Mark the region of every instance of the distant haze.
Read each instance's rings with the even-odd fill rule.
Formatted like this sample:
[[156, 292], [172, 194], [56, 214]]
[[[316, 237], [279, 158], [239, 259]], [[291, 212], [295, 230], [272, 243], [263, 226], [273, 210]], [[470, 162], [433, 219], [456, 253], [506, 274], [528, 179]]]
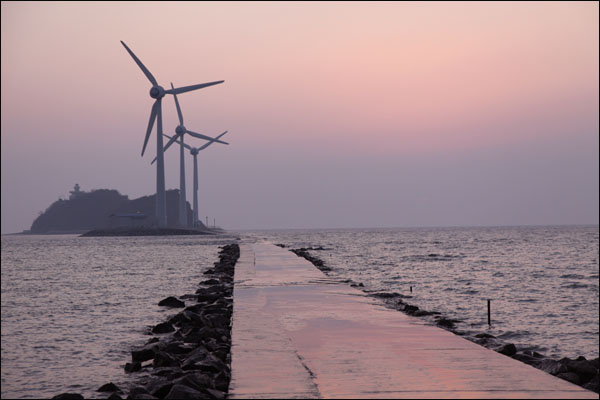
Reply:
[[[151, 106], [150, 84], [119, 42], [126, 42], [163, 86], [181, 86], [224, 79], [226, 83], [178, 96], [189, 129], [214, 136], [228, 129], [229, 146], [214, 144], [198, 155], [200, 217], [228, 229], [577, 224], [599, 224], [599, 42], [598, 2], [501, 2], [223, 3], [1, 2], [1, 231], [7, 233], [28, 229], [38, 213], [60, 197], [65, 198], [76, 182], [86, 191], [107, 187], [134, 198], [155, 193], [156, 168], [149, 164], [157, 151], [154, 131], [144, 158], [140, 155]], [[166, 189], [179, 188], [179, 150], [173, 147], [166, 154]], [[177, 123], [172, 95], [163, 100], [165, 133], [172, 133]], [[188, 199], [192, 196], [192, 159], [186, 154]], [[187, 137], [186, 142], [199, 146], [203, 141]]]

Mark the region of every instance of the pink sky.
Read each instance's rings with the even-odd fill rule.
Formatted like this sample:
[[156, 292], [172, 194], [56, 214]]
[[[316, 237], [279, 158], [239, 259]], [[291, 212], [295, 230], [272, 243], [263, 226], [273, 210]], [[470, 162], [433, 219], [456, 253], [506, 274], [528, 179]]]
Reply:
[[[124, 40], [165, 87], [172, 80], [176, 86], [225, 79], [225, 84], [180, 96], [187, 128], [214, 135], [229, 129], [230, 147], [214, 147], [204, 155], [207, 193], [200, 195], [209, 215], [218, 215], [226, 228], [360, 226], [371, 222], [393, 226], [463, 224], [598, 223], [598, 2], [469, 3], [370, 3], [140, 3], [2, 2], [2, 232], [27, 229], [37, 214], [78, 182], [86, 189], [112, 187], [132, 197], [154, 193], [155, 170], [148, 165], [156, 150], [153, 140], [149, 156], [139, 157], [150, 108], [149, 83], [118, 42]], [[487, 180], [493, 186], [494, 176], [464, 178], [465, 171], [497, 169], [496, 183], [508, 173], [499, 166], [524, 163], [514, 174], [524, 181], [503, 186], [502, 194], [534, 190], [526, 182], [548, 182], [524, 197], [532, 200], [508, 205], [493, 196], [478, 201], [490, 207], [452, 220], [448, 203], [467, 201]], [[444, 194], [423, 188], [444, 185], [449, 180], [432, 171], [434, 164], [450, 175], [462, 192]], [[167, 154], [167, 188], [178, 187], [178, 153]], [[310, 191], [321, 190], [322, 204], [299, 189], [291, 194], [281, 183], [293, 178]], [[176, 118], [171, 98], [165, 98], [165, 131], [174, 129]], [[376, 192], [391, 200], [377, 213], [354, 218], [381, 203], [363, 194]], [[414, 211], [389, 219], [382, 212], [398, 211], [395, 204]], [[536, 203], [555, 196], [555, 202], [540, 214]], [[241, 196], [247, 200], [247, 210], [233, 209]], [[506, 208], [493, 218], [478, 218], [502, 207]], [[342, 202], [347, 206], [327, 214], [324, 210]], [[210, 194], [221, 189], [228, 200]], [[239, 185], [226, 189], [225, 178]], [[356, 185], [356, 192], [348, 192], [347, 185]], [[289, 193], [277, 201], [280, 190]], [[439, 199], [428, 205], [423, 198]], [[351, 176], [366, 174], [359, 182]], [[550, 180], [547, 166], [555, 169]], [[390, 179], [398, 192], [389, 190]], [[484, 192], [496, 193], [497, 185]]]

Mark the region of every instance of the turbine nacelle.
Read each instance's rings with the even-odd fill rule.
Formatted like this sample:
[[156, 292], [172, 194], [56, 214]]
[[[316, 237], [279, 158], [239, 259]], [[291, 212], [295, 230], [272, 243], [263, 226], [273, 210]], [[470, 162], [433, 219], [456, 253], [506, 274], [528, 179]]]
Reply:
[[192, 148], [190, 151], [191, 155], [196, 156], [198, 154], [199, 150], [198, 148]]
[[163, 87], [159, 85], [156, 85], [151, 88], [149, 93], [152, 98], [157, 99], [161, 98], [165, 96], [165, 91]]
[[183, 135], [186, 131], [185, 126], [181, 125], [179, 125], [175, 128], [175, 132], [180, 136]]

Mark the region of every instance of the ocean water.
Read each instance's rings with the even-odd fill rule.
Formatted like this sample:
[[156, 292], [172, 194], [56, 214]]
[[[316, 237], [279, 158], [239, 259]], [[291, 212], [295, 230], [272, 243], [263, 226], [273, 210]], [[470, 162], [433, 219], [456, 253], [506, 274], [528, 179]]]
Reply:
[[123, 365], [131, 359], [131, 347], [144, 344], [150, 337], [147, 333], [150, 327], [165, 320], [167, 316], [178, 312], [157, 305], [158, 301], [168, 296], [195, 292], [198, 282], [204, 279], [203, 272], [218, 259], [218, 246], [231, 243], [232, 239], [218, 239], [200, 236], [110, 238], [84, 238], [73, 235], [19, 236], [1, 237], [1, 398], [49, 398], [63, 392], [81, 393], [87, 398], [107, 397], [95, 391], [110, 380], [122, 388], [132, 381], [132, 377], [124, 372]]
[[[320, 251], [310, 251], [333, 269], [329, 276], [363, 282], [365, 291], [398, 292], [409, 297], [405, 301], [426, 310], [442, 312], [447, 317], [462, 320], [456, 328], [468, 334], [488, 332], [518, 346], [538, 351], [550, 357], [598, 357], [599, 320], [598, 316], [599, 244], [598, 227], [566, 227], [462, 228], [256, 231], [239, 233], [246, 240], [267, 240], [293, 247], [325, 247]], [[124, 388], [133, 381], [122, 369], [129, 360], [131, 347], [147, 342], [149, 328], [178, 312], [157, 306], [158, 301], [167, 296], [193, 293], [204, 276], [203, 272], [217, 261], [219, 246], [233, 242], [235, 236], [220, 238], [195, 236], [171, 237], [83, 238], [73, 235], [45, 236], [18, 236], [1, 237], [1, 398], [49, 398], [62, 392], [76, 392], [92, 398], [100, 397], [97, 388], [110, 381]], [[492, 299], [492, 327], [487, 326], [486, 299]]]
[[[455, 326], [458, 330], [472, 336], [484, 332], [497, 336], [503, 343], [514, 343], [518, 348], [536, 351], [553, 358], [585, 356], [588, 360], [599, 356], [599, 226], [556, 226], [552, 227], [507, 227], [315, 230], [262, 231], [247, 234], [258, 240], [267, 240], [294, 248], [323, 246], [326, 250], [308, 251], [313, 255], [319, 257], [332, 269], [330, 276], [362, 283], [366, 291], [396, 293], [411, 297], [402, 300], [423, 309], [440, 312], [447, 317], [463, 321]], [[487, 323], [487, 299], [491, 301], [491, 327]]]

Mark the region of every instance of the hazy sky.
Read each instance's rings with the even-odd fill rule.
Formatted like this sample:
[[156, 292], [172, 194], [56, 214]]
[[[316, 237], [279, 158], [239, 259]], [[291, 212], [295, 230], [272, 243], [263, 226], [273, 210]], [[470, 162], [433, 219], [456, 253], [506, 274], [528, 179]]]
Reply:
[[[1, 2], [1, 233], [27, 230], [37, 215], [79, 182], [83, 190], [113, 188], [132, 198], [155, 193], [156, 168], [149, 165], [157, 150], [154, 132], [144, 158], [140, 155], [152, 101], [148, 94], [150, 84], [119, 42], [125, 41], [163, 86], [181, 86], [224, 79], [226, 83], [178, 96], [189, 129], [212, 135], [228, 130], [229, 147], [216, 144], [199, 153], [200, 213], [227, 229], [560, 224], [598, 224], [599, 192], [599, 43], [598, 2], [472, 3], [393, 2], [333, 3], [143, 3]], [[174, 147], [166, 153], [166, 188], [179, 188], [179, 152]], [[172, 132], [177, 124], [172, 95], [163, 100], [165, 132]], [[192, 158], [186, 158], [188, 196], [191, 200]], [[204, 142], [191, 138], [187, 142], [200, 145]]]

